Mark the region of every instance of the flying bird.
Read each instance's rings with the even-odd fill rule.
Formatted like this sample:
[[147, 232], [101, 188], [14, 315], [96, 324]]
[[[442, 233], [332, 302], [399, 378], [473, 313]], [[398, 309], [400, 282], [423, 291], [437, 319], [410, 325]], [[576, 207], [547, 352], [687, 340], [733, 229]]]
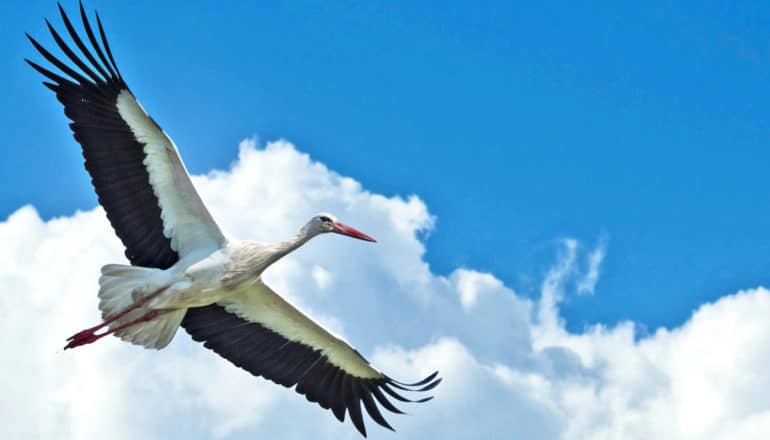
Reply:
[[46, 24], [55, 42], [66, 58], [58, 58], [27, 34], [32, 45], [53, 68], [24, 60], [47, 79], [43, 83], [62, 102], [76, 141], [81, 145], [86, 167], [106, 216], [125, 247], [125, 255], [132, 265], [108, 264], [102, 267], [99, 282], [99, 307], [104, 322], [70, 336], [65, 350], [91, 343], [109, 334], [147, 348], [160, 349], [168, 345], [181, 325], [194, 340], [248, 372], [293, 389], [344, 421], [346, 414], [361, 434], [367, 436], [361, 406], [376, 423], [393, 430], [378, 408], [401, 413], [390, 399], [408, 402], [425, 402], [432, 397], [410, 400], [399, 391], [425, 392], [432, 389], [441, 381], [436, 372], [415, 383], [397, 382], [368, 363], [352, 346], [304, 314], [263, 282], [260, 275], [270, 265], [322, 233], [334, 233], [370, 242], [375, 239], [325, 213], [315, 215], [291, 238], [273, 243], [229, 239], [217, 225], [194, 187], [173, 141], [143, 109], [120, 74], [97, 12], [96, 17], [98, 38], [80, 3], [80, 15], [86, 40], [78, 33], [60, 4], [59, 13], [79, 56], [47, 20]]

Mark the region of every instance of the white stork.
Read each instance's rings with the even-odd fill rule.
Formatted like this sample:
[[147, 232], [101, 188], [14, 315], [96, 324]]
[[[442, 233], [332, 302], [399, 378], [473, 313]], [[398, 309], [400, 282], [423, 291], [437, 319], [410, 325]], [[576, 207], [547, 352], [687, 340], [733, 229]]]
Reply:
[[141, 107], [119, 73], [97, 12], [96, 18], [101, 46], [80, 3], [80, 15], [90, 49], [76, 31], [60, 4], [59, 9], [65, 28], [85, 60], [77, 55], [46, 20], [53, 39], [75, 68], [61, 61], [27, 34], [34, 48], [60, 72], [55, 72], [28, 60], [24, 60], [50, 81], [42, 83], [57, 95], [85, 159], [85, 167], [112, 226], [126, 248], [125, 254], [132, 265], [108, 264], [101, 269], [99, 296], [103, 323], [70, 336], [65, 349], [89, 344], [110, 333], [143, 347], [159, 349], [168, 345], [180, 325], [197, 341], [242, 369], [297, 391], [344, 421], [346, 411], [361, 435], [366, 435], [360, 403], [376, 423], [393, 430], [376, 405], [401, 414], [388, 397], [407, 402], [422, 402], [430, 399], [409, 400], [394, 389], [419, 392], [433, 389], [440, 381], [435, 373], [416, 383], [406, 384], [393, 380], [369, 364], [354, 348], [301, 312], [262, 282], [260, 275], [267, 267], [319, 234], [331, 232], [373, 242], [373, 238], [336, 220], [331, 214], [316, 214], [291, 239], [269, 244], [226, 238], [197, 194], [173, 141]]

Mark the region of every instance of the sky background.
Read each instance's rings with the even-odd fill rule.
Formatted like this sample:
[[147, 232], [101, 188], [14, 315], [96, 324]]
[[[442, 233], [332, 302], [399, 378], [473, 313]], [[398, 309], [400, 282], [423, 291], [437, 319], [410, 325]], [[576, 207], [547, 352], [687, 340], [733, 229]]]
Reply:
[[[372, 264], [356, 262], [355, 268], [372, 272], [373, 293], [408, 291], [405, 295], [457, 293], [459, 303], [430, 311], [490, 321], [470, 325], [467, 334], [436, 318], [435, 332], [407, 332], [393, 340], [404, 346], [384, 347], [388, 328], [377, 329], [360, 343], [364, 352], [411, 377], [407, 364], [434, 350], [468, 354], [447, 368], [477, 366], [480, 390], [497, 380], [514, 391], [550, 389], [542, 407], [504, 400], [496, 403], [563, 415], [564, 433], [585, 434], [574, 393], [571, 370], [585, 372], [588, 389], [649, 390], [647, 366], [638, 368], [640, 380], [620, 380], [629, 359], [652, 363], [670, 382], [682, 408], [704, 397], [708, 373], [691, 380], [674, 353], [684, 352], [682, 363], [703, 361], [693, 335], [716, 335], [745, 318], [752, 338], [726, 340], [737, 347], [761, 347], [770, 337], [762, 312], [770, 310], [770, 295], [760, 287], [770, 280], [770, 196], [767, 191], [770, 127], [770, 9], [759, 2], [731, 2], [618, 4], [447, 2], [394, 6], [389, 2], [150, 2], [89, 1], [87, 10], [99, 9], [119, 67], [139, 101], [174, 139], [192, 175], [226, 170], [197, 180], [217, 219], [244, 238], [281, 239], [300, 225], [309, 209], [335, 211], [381, 241], [382, 255]], [[89, 253], [72, 238], [85, 226], [95, 228], [83, 241], [99, 248], [83, 258], [81, 278], [66, 285], [84, 311], [57, 322], [72, 331], [96, 318], [94, 286], [98, 266], [121, 255], [105, 223], [60, 106], [22, 59], [42, 60], [23, 36], [26, 31], [51, 48], [43, 18], [62, 28], [53, 1], [0, 4], [0, 73], [5, 85], [0, 117], [5, 155], [0, 164], [0, 233], [6, 242], [7, 280], [21, 291], [52, 295], [58, 287], [40, 284], [22, 266], [22, 254], [32, 263], [49, 254], [23, 252], [68, 244]], [[329, 275], [341, 287], [360, 288], [358, 280], [346, 281], [344, 267], [315, 269], [312, 258], [373, 256], [331, 242], [277, 271], [285, 276], [298, 267]], [[334, 306], [312, 296], [299, 298], [348, 331], [365, 329], [366, 320], [347, 320], [357, 312], [342, 296]], [[486, 290], [499, 308], [514, 303], [516, 326], [494, 314], [470, 315], [477, 297]], [[504, 356], [484, 339], [500, 332], [499, 323], [525, 335]], [[739, 402], [739, 408], [768, 411], [763, 402], [750, 403], [742, 394], [713, 394], [714, 402]], [[44, 296], [31, 295], [28, 304], [21, 293], [0, 303], [0, 315], [12, 306], [36, 309]], [[121, 364], [129, 352], [98, 351], [85, 361]], [[286, 284], [288, 291], [324, 291], [327, 285], [317, 279]], [[293, 197], [262, 201], [269, 185], [307, 201], [297, 206]], [[596, 414], [614, 414], [613, 400], [596, 392]], [[766, 371], [770, 360], [741, 357], [749, 371]], [[668, 402], [640, 418], [647, 422], [677, 406]], [[318, 198], [309, 182], [345, 194]], [[638, 438], [677, 433], [654, 424]], [[245, 426], [237, 420], [214, 433], [221, 437]], [[52, 360], [29, 355], [30, 372]], [[338, 177], [348, 176], [363, 185], [350, 190]], [[182, 356], [191, 345], [177, 346], [170, 356]], [[570, 355], [544, 354], [551, 345]], [[62, 2], [74, 19], [76, 2]], [[598, 373], [590, 369], [603, 362], [612, 367]], [[292, 224], [271, 224], [268, 219], [291, 219]], [[420, 315], [405, 315], [406, 322], [420, 323]], [[297, 174], [298, 183], [273, 170]], [[703, 436], [717, 438], [723, 424]], [[712, 374], [724, 373], [724, 365], [714, 364]], [[730, 359], [731, 346], [716, 354]], [[391, 307], [412, 302], [392, 298]]]
[[[551, 3], [430, 3], [394, 7], [387, 2], [272, 2], [249, 5], [238, 2], [90, 2], [86, 6], [101, 10], [123, 73], [142, 104], [175, 139], [191, 173], [226, 168], [235, 158], [237, 141], [252, 134], [266, 140], [284, 137], [336, 171], [363, 180], [370, 190], [389, 195], [420, 194], [438, 220], [427, 242], [427, 260], [439, 274], [464, 265], [490, 271], [525, 294], [533, 294], [528, 276], [553, 249], [548, 244], [556, 237], [575, 236], [592, 243], [605, 238], [611, 250], [596, 297], [573, 298], [563, 311], [571, 327], [630, 319], [654, 327], [682, 323], [696, 305], [742, 286], [767, 281], [770, 265], [770, 194], [766, 189], [770, 131], [770, 11], [759, 3], [705, 2], [697, 9], [686, 3], [657, 2], [629, 5]], [[25, 203], [33, 203], [45, 219], [93, 207], [97, 203], [59, 107], [22, 58], [41, 59], [24, 38], [24, 32], [50, 43], [42, 18], [59, 21], [54, 3], [36, 0], [23, 6], [3, 3], [0, 56], [6, 104], [0, 112], [7, 151], [0, 166], [0, 216], [5, 217]], [[72, 11], [76, 2], [63, 3]]]
[[[226, 167], [235, 159], [237, 141], [253, 134], [264, 140], [286, 138], [336, 171], [365, 181], [368, 189], [388, 195], [420, 194], [438, 220], [427, 242], [427, 260], [439, 274], [464, 265], [490, 271], [528, 295], [533, 292], [526, 275], [537, 268], [554, 237], [576, 236], [592, 243], [605, 237], [611, 250], [597, 296], [572, 299], [564, 311], [570, 326], [632, 319], [652, 327], [682, 323], [696, 305], [742, 286], [765, 282], [770, 266], [770, 196], [765, 189], [770, 137], [770, 11], [759, 3], [705, 2], [697, 9], [685, 3], [657, 2], [629, 5], [577, 5], [572, 2], [525, 3], [450, 3], [391, 6], [386, 2], [260, 2], [260, 6], [229, 2], [90, 2], [87, 6], [102, 11], [122, 71], [138, 98], [175, 140], [193, 174]], [[21, 58], [41, 59], [24, 39], [24, 32], [50, 43], [42, 18], [59, 20], [52, 1], [33, 1], [21, 7], [9, 2], [2, 4], [0, 62], [7, 104], [0, 110], [7, 151], [0, 165], [0, 216], [6, 216], [25, 203], [33, 203], [45, 219], [93, 207], [96, 200], [58, 105]]]

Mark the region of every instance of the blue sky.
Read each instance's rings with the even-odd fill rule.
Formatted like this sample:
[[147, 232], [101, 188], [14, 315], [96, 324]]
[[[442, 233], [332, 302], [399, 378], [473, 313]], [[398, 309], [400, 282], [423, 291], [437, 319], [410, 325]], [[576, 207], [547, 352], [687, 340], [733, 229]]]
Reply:
[[[177, 143], [203, 198], [223, 230], [237, 237], [278, 240], [289, 236], [312, 212], [329, 211], [380, 240], [375, 246], [336, 237], [317, 238], [266, 271], [265, 281], [356, 348], [389, 376], [409, 381], [439, 370], [445, 379], [429, 404], [405, 408], [415, 416], [390, 419], [403, 438], [619, 438], [764, 439], [770, 430], [770, 354], [770, 289], [770, 195], [766, 192], [770, 104], [770, 10], [759, 3], [699, 5], [646, 2], [636, 5], [445, 3], [394, 6], [388, 2], [296, 3], [91, 1], [87, 9], [99, 8], [120, 69], [141, 102]], [[266, 438], [359, 438], [355, 430], [279, 386], [250, 377], [179, 333], [164, 351], [144, 350], [110, 338], [81, 350], [61, 352], [64, 336], [99, 320], [96, 293], [100, 265], [121, 261], [122, 248], [99, 208], [60, 106], [21, 59], [41, 60], [23, 36], [27, 31], [51, 48], [42, 18], [60, 24], [54, 2], [34, 1], [0, 10], [0, 72], [6, 84], [0, 114], [6, 152], [0, 168], [0, 334], [13, 334], [0, 351], [0, 370], [13, 372], [11, 380], [0, 383], [0, 420], [17, 438]], [[371, 438], [395, 438], [369, 423]]]
[[[537, 294], [531, 274], [545, 271], [557, 248], [553, 240], [570, 235], [591, 246], [606, 238], [608, 251], [595, 295], [569, 298], [562, 312], [570, 328], [629, 319], [652, 328], [681, 324], [699, 304], [742, 288], [766, 283], [770, 273], [770, 195], [766, 191], [770, 132], [770, 11], [759, 2], [690, 4], [652, 1], [641, 4], [578, 6], [574, 2], [524, 3], [429, 3], [394, 7], [390, 2], [262, 3], [258, 6], [237, 2], [88, 2], [86, 7], [100, 10], [121, 70], [143, 105], [175, 139], [191, 173], [227, 168], [236, 158], [238, 141], [253, 134], [264, 140], [284, 138], [339, 173], [357, 178], [371, 191], [388, 195], [420, 195], [438, 221], [426, 243], [427, 259], [436, 273], [447, 274], [460, 265], [491, 272], [522, 294]], [[1, 119], [6, 155], [0, 165], [0, 215], [4, 218], [25, 204], [33, 204], [45, 219], [92, 208], [96, 201], [60, 108], [22, 58], [39, 59], [24, 37], [25, 31], [50, 44], [42, 18], [59, 22], [53, 2], [33, 1], [23, 7], [4, 5], [0, 20], [0, 72], [6, 83]], [[63, 2], [73, 12], [76, 2]]]

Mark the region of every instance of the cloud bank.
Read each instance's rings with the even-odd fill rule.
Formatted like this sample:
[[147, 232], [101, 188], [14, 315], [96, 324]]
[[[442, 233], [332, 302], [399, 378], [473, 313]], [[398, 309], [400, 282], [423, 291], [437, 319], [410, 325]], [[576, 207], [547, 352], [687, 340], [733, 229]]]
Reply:
[[[770, 324], [770, 292], [761, 287], [738, 292], [699, 307], [683, 325], [641, 336], [631, 321], [610, 327], [598, 324], [574, 333], [567, 331], [558, 307], [566, 294], [593, 293], [607, 249], [603, 240], [593, 249], [571, 239], [560, 240], [553, 266], [543, 275], [537, 300], [520, 296], [493, 275], [461, 267], [446, 276], [435, 274], [424, 260], [425, 246], [419, 238], [433, 227], [435, 220], [419, 197], [387, 197], [366, 191], [357, 181], [334, 173], [282, 140], [258, 149], [254, 141], [244, 141], [232, 169], [195, 177], [195, 183], [222, 228], [235, 236], [270, 241], [290, 236], [313, 213], [326, 210], [379, 239], [375, 246], [336, 237], [320, 237], [272, 267], [265, 275], [268, 284], [353, 343], [372, 362], [393, 377], [405, 380], [420, 378], [437, 368], [445, 379], [429, 404], [402, 407], [413, 415], [389, 417], [399, 434], [383, 431], [370, 422], [370, 438], [469, 438], [666, 439], [765, 438], [770, 429]], [[0, 418], [8, 438], [244, 438], [359, 438], [352, 425], [338, 423], [330, 413], [279, 386], [248, 375], [192, 341], [182, 330], [163, 351], [144, 350], [112, 338], [77, 350], [62, 352], [65, 337], [99, 320], [96, 295], [99, 266], [124, 260], [121, 247], [100, 208], [43, 222], [32, 206], [25, 206], [0, 223], [0, 331], [3, 347], [0, 353]]]

